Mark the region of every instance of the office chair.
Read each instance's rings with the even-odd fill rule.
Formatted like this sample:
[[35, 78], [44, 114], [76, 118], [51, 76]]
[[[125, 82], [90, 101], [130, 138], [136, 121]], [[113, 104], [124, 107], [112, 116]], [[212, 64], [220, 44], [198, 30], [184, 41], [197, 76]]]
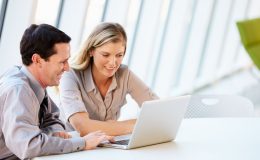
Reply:
[[240, 21], [236, 23], [239, 31], [241, 40], [243, 45], [245, 49], [248, 53], [251, 59], [259, 70], [260, 68], [260, 18], [255, 18], [257, 19], [252, 19], [248, 20]]
[[185, 115], [184, 117], [187, 118], [208, 118], [213, 117], [211, 118], [218, 117], [253, 117], [254, 115], [254, 107], [251, 101], [245, 97], [233, 95], [192, 95]]

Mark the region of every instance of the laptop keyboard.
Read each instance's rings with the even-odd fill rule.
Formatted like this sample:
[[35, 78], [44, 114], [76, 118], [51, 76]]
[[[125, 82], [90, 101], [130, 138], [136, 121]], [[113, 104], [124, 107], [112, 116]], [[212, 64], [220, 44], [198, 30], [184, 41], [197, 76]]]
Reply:
[[128, 145], [129, 141], [129, 139], [125, 140], [119, 140], [111, 143], [115, 144], [126, 145]]

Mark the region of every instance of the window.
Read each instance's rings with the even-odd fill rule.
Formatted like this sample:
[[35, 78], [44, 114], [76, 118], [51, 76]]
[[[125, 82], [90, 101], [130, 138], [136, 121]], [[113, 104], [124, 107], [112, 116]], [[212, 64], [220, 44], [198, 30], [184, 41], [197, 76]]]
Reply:
[[0, 0], [0, 41], [1, 39], [1, 35], [3, 27], [5, 15], [6, 10], [7, 6], [7, 2], [9, 1], [6, 0]]
[[43, 23], [45, 23], [56, 26], [57, 22], [58, 15], [59, 15], [61, 0], [38, 0], [35, 12], [34, 23], [38, 24]]

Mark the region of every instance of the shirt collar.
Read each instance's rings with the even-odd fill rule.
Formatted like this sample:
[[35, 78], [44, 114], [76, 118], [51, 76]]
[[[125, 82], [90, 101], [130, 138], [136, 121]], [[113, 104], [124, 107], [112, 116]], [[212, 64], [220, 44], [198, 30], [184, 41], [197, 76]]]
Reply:
[[115, 75], [113, 75], [112, 82], [108, 90], [108, 92], [112, 91], [112, 90], [116, 89], [117, 85], [117, 80]]
[[36, 96], [40, 104], [42, 102], [45, 95], [45, 91], [46, 92], [42, 87], [40, 84], [30, 72], [27, 68], [26, 66], [22, 66], [21, 70], [27, 77], [29, 81], [30, 85]]
[[91, 67], [91, 63], [88, 68], [87, 66], [85, 79], [87, 92], [89, 92], [96, 89], [95, 86], [95, 84], [92, 76]]

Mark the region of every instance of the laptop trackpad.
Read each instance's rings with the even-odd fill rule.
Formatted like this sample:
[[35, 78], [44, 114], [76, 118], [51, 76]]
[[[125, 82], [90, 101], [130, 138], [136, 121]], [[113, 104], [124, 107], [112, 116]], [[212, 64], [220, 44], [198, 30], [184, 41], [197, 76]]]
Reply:
[[110, 142], [113, 144], [124, 145], [128, 145], [129, 141], [129, 139], [125, 139], [127, 140], [118, 140], [114, 142]]

